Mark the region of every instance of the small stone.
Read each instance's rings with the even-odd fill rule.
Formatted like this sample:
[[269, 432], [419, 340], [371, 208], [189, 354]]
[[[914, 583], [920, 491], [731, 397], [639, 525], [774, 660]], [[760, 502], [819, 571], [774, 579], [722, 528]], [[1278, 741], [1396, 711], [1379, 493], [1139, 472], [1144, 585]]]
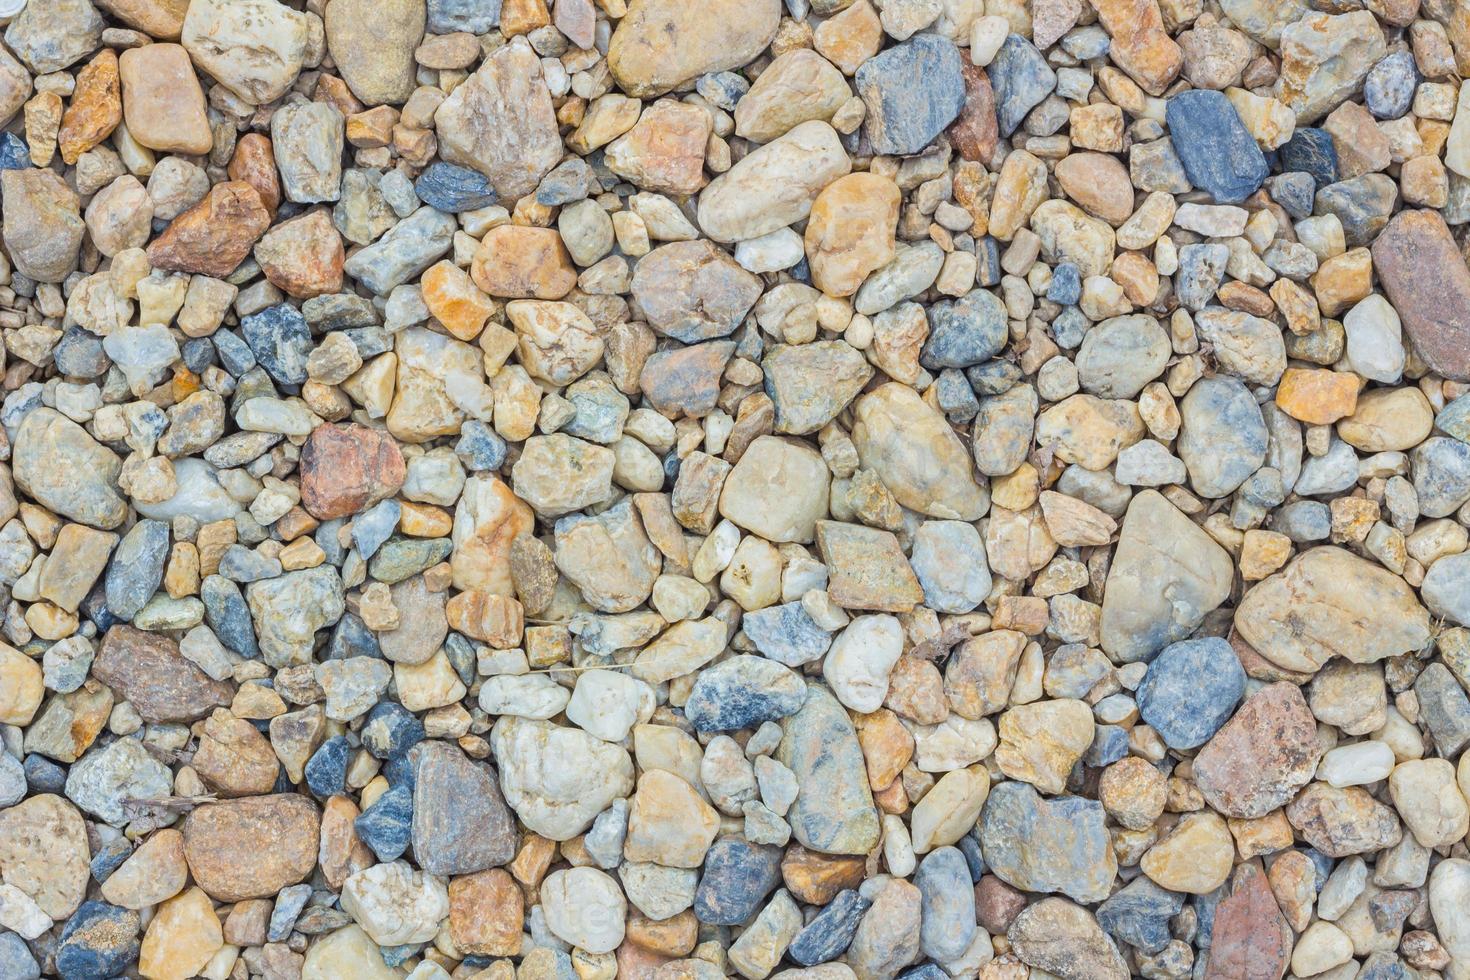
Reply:
[[1162, 650], [1149, 665], [1136, 694], [1140, 715], [1172, 749], [1191, 749], [1204, 745], [1229, 718], [1245, 691], [1245, 674], [1229, 644], [1217, 637], [1176, 642]]

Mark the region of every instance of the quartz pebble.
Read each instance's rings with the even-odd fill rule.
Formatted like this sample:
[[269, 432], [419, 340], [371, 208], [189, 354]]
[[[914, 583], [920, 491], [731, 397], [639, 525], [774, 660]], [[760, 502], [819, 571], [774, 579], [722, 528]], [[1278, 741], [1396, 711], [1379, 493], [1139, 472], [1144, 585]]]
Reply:
[[1470, 34], [1453, 4], [1018, 0], [15, 0], [0, 3], [0, 341], [0, 978], [540, 979], [743, 980], [1278, 980], [1470, 977], [1470, 273], [1461, 248], [1470, 214]]

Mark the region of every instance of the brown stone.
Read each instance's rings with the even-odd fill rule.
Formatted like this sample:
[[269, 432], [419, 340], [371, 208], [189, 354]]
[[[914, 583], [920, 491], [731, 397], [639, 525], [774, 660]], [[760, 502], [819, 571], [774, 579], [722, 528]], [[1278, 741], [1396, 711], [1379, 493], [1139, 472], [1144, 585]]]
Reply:
[[234, 716], [224, 709], [217, 709], [203, 724], [192, 765], [201, 778], [221, 794], [228, 797], [267, 794], [274, 787], [280, 767], [271, 743], [249, 721]]
[[281, 200], [281, 189], [279, 177], [275, 164], [272, 144], [268, 136], [258, 133], [249, 133], [240, 138], [227, 168], [227, 174], [231, 181], [241, 181], [255, 188], [265, 208], [273, 218]]
[[345, 796], [332, 796], [324, 804], [320, 825], [319, 861], [323, 876], [331, 888], [339, 891], [347, 877], [376, 863], [375, 855], [359, 838], [355, 829], [355, 820], [361, 813], [354, 802]]
[[74, 92], [70, 104], [62, 118], [58, 139], [60, 153], [67, 164], [75, 164], [80, 155], [98, 145], [110, 135], [122, 119], [122, 103], [120, 95], [118, 57], [111, 49], [105, 48], [77, 74]]
[[198, 273], [217, 278], [227, 277], [241, 263], [270, 224], [271, 214], [252, 185], [241, 181], [229, 181], [215, 185], [204, 199], [178, 216], [147, 249], [148, 257], [154, 268], [181, 272]]
[[1440, 213], [1430, 210], [1402, 211], [1392, 219], [1371, 247], [1373, 265], [1383, 286], [1421, 358], [1436, 372], [1452, 380], [1470, 380], [1470, 271]]
[[632, 295], [642, 309], [647, 322], [656, 331], [688, 344], [726, 336], [735, 330], [761, 295], [762, 285], [760, 279], [737, 264], [728, 253], [706, 240], [665, 243], [638, 261], [631, 282]]
[[1359, 786], [1340, 788], [1319, 781], [1311, 785], [1286, 807], [1286, 817], [1310, 845], [1329, 857], [1340, 858], [1355, 854], [1375, 852], [1399, 843], [1403, 830], [1395, 811], [1374, 799], [1367, 790]]
[[985, 70], [972, 64], [968, 58], [961, 58], [961, 70], [965, 85], [965, 103], [955, 121], [947, 132], [955, 149], [963, 159], [989, 164], [994, 154], [998, 139], [998, 124], [995, 109], [994, 93]]
[[1054, 173], [1063, 190], [1087, 212], [1118, 227], [1132, 215], [1134, 208], [1134, 194], [1127, 168], [1115, 157], [1106, 153], [1083, 152], [1072, 154], [1057, 162]]
[[703, 168], [706, 148], [712, 128], [711, 116], [705, 108], [671, 99], [663, 99], [646, 108], [633, 128], [612, 142], [604, 152], [608, 168], [643, 189], [681, 196], [695, 193], [707, 182]]
[[443, 260], [430, 267], [423, 275], [420, 285], [425, 303], [432, 315], [457, 339], [468, 341], [479, 335], [486, 321], [495, 309], [495, 303], [478, 288], [467, 273], [449, 260]]
[[781, 861], [781, 871], [784, 885], [798, 901], [809, 904], [826, 905], [841, 891], [858, 887], [865, 878], [865, 858], [861, 856], [845, 856], [822, 854], [792, 843]]
[[183, 825], [186, 856], [193, 879], [215, 900], [231, 902], [249, 898], [272, 897], [284, 887], [304, 880], [312, 873], [317, 861], [320, 816], [316, 806], [309, 798], [291, 793], [238, 799], [201, 806], [190, 813]]
[[1025, 894], [992, 874], [985, 874], [975, 886], [974, 891], [977, 923], [993, 934], [1001, 934], [1006, 932], [1015, 918], [1027, 905]]
[[1299, 687], [1288, 682], [1277, 682], [1262, 689], [1244, 702], [1232, 719], [1213, 736], [1194, 759], [1195, 782], [1210, 806], [1225, 816], [1240, 818], [1260, 818], [1285, 803], [1313, 777], [1322, 749], [1316, 737], [1316, 724]]
[[129, 26], [160, 40], [178, 40], [189, 5], [189, 0], [94, 0], [94, 6], [110, 14]]
[[1109, 53], [1112, 61], [1151, 95], [1160, 96], [1183, 68], [1183, 51], [1165, 30], [1158, 0], [1090, 0], [1097, 12], [1099, 20], [1112, 38]]
[[561, 299], [576, 285], [577, 274], [570, 255], [557, 230], [506, 224], [496, 227], [486, 234], [472, 262], [471, 271], [475, 283], [491, 296], [510, 298]]
[[187, 51], [178, 44], [154, 44], [124, 51], [120, 61], [123, 90], [123, 107], [129, 134], [144, 146], [163, 152], [174, 152], [194, 155], [208, 153], [214, 144], [205, 99]]
[[107, 631], [92, 667], [92, 675], [109, 686], [115, 694], [130, 702], [144, 720], [150, 722], [188, 722], [202, 717], [215, 708], [229, 705], [234, 695], [234, 687], [227, 682], [213, 680], [191, 661], [181, 656], [177, 643], [164, 634], [142, 631], [120, 623]]
[[452, 879], [448, 888], [450, 906], [449, 917], [450, 934], [457, 949], [463, 953], [498, 957], [520, 955], [524, 917], [524, 899], [520, 886], [508, 872], [499, 867]]
[[268, 280], [293, 298], [306, 299], [325, 294], [338, 292], [342, 289], [344, 253], [342, 241], [327, 211], [319, 208], [275, 226], [264, 235], [255, 247], [254, 256]]
[[907, 612], [924, 600], [922, 590], [894, 534], [883, 530], [834, 521], [818, 520], [816, 524], [817, 544], [823, 559], [829, 568], [828, 594], [833, 602], [844, 608], [893, 612]]
[[402, 485], [406, 474], [405, 463], [395, 441], [384, 432], [354, 423], [343, 425], [325, 424], [316, 428], [303, 446], [299, 466], [302, 505], [317, 519], [329, 520], [353, 514], [395, 494]]
[[520, 644], [524, 623], [524, 616], [521, 603], [514, 598], [478, 590], [469, 590], [453, 596], [446, 605], [446, 614], [450, 627], [497, 649], [512, 649]]
[[1255, 865], [1247, 863], [1240, 866], [1230, 895], [1220, 903], [1215, 914], [1213, 939], [1204, 975], [1205, 980], [1280, 980], [1285, 973], [1295, 938], [1271, 891], [1265, 874]]

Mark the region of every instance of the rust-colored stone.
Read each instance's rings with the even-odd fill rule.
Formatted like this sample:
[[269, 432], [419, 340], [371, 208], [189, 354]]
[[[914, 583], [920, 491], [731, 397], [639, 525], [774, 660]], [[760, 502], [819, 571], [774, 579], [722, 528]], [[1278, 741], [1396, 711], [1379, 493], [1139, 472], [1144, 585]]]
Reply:
[[457, 949], [463, 953], [498, 957], [519, 955], [524, 917], [524, 899], [520, 886], [508, 872], [498, 867], [452, 879], [448, 888], [450, 906], [449, 919], [450, 933]]
[[342, 289], [344, 254], [342, 240], [325, 209], [319, 208], [269, 229], [255, 247], [254, 255], [268, 280], [293, 298], [306, 299], [325, 294], [338, 292]]
[[190, 813], [183, 825], [186, 859], [195, 882], [217, 901], [234, 902], [244, 899], [272, 897], [284, 887], [305, 880], [315, 868], [318, 853], [320, 816], [316, 805], [304, 795], [278, 794], [237, 799], [202, 806]]
[[62, 118], [58, 139], [60, 153], [67, 164], [75, 164], [80, 155], [98, 145], [112, 133], [122, 119], [122, 109], [118, 57], [111, 49], [105, 48], [78, 73], [71, 102]]
[[1199, 751], [1194, 763], [1195, 782], [1211, 806], [1225, 816], [1240, 818], [1261, 817], [1284, 804], [1313, 777], [1322, 749], [1317, 739], [1316, 723], [1298, 686], [1287, 681], [1269, 685], [1246, 700], [1231, 720]]
[[1294, 943], [1293, 934], [1270, 889], [1264, 873], [1254, 864], [1242, 864], [1237, 872], [1231, 895], [1220, 903], [1215, 915], [1212, 944], [1204, 975], [1205, 980], [1282, 980]]
[[1440, 213], [1430, 210], [1402, 211], [1392, 219], [1371, 247], [1373, 265], [1383, 286], [1421, 358], [1437, 373], [1454, 380], [1470, 380], [1470, 271]]
[[993, 90], [985, 70], [972, 64], [968, 58], [961, 58], [961, 69], [965, 85], [965, 103], [959, 115], [949, 129], [948, 134], [955, 149], [963, 159], [989, 164], [994, 154], [998, 139], [998, 128]]
[[314, 517], [324, 521], [348, 516], [391, 496], [401, 487], [406, 474], [405, 463], [396, 443], [384, 432], [353, 423], [345, 425], [325, 424], [315, 429], [302, 448], [299, 467], [302, 504]]
[[204, 199], [178, 216], [146, 250], [153, 268], [182, 272], [197, 273], [217, 278], [227, 277], [241, 263], [270, 224], [271, 214], [262, 202], [260, 195], [251, 184], [233, 180], [215, 185]]
[[115, 694], [130, 702], [144, 720], [151, 723], [189, 722], [204, 716], [215, 708], [230, 704], [234, 693], [233, 686], [225, 682], [213, 680], [191, 661], [181, 655], [176, 642], [164, 634], [139, 630], [119, 623], [107, 631], [92, 667], [92, 675], [111, 688]]
[[279, 176], [275, 166], [272, 143], [267, 136], [257, 133], [249, 133], [240, 138], [226, 170], [230, 180], [244, 182], [255, 188], [263, 205], [273, 218], [280, 204], [281, 192]]

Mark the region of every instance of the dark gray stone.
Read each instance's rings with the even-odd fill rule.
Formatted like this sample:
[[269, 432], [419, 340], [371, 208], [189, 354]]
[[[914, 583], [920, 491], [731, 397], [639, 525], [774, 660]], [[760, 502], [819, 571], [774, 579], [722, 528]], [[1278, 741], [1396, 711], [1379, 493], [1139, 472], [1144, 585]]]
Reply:
[[205, 578], [201, 587], [201, 598], [205, 606], [205, 620], [222, 644], [244, 657], [255, 658], [259, 656], [259, 649], [248, 605], [237, 584], [219, 575], [212, 575]]
[[1189, 179], [1194, 186], [1209, 193], [1217, 203], [1239, 203], [1259, 188], [1270, 171], [1265, 157], [1240, 119], [1234, 107], [1222, 92], [1210, 90], [1188, 90], [1172, 97], [1167, 102], [1166, 115], [1171, 141]]
[[957, 117], [965, 104], [965, 87], [959, 50], [950, 40], [927, 32], [887, 49], [864, 62], [854, 75], [855, 88], [868, 109], [863, 129], [875, 153], [905, 155], [919, 153]]
[[1308, 173], [1319, 187], [1337, 182], [1339, 175], [1338, 157], [1331, 135], [1321, 128], [1298, 127], [1291, 138], [1277, 150], [1280, 169], [1284, 172], [1300, 171]]
[[410, 843], [413, 814], [413, 790], [407, 785], [396, 785], [383, 793], [354, 820], [354, 828], [359, 838], [371, 848], [380, 862], [391, 862], [406, 852]]
[[1384, 174], [1370, 172], [1320, 188], [1315, 199], [1315, 210], [1318, 215], [1332, 214], [1337, 216], [1343, 227], [1345, 241], [1349, 248], [1369, 245], [1386, 225], [1393, 212], [1398, 196], [1396, 181]]
[[497, 202], [497, 194], [487, 178], [477, 171], [437, 160], [428, 166], [414, 182], [414, 189], [421, 201], [443, 212], [456, 213], [481, 209]]
[[832, 639], [831, 634], [821, 629], [807, 613], [798, 600], [749, 612], [742, 618], [741, 627], [758, 651], [768, 658], [793, 667], [818, 659], [829, 649]]
[[711, 925], [736, 925], [744, 923], [756, 913], [765, 899], [780, 883], [782, 850], [773, 846], [753, 844], [739, 836], [726, 836], [715, 841], [706, 853], [701, 878], [696, 891], [693, 909], [698, 921]]
[[499, 785], [490, 767], [472, 761], [457, 747], [446, 742], [428, 741], [414, 749], [413, 830], [413, 852], [419, 866], [432, 875], [463, 875], [508, 863], [515, 855], [517, 843], [516, 824], [502, 796]]
[[853, 888], [842, 891], [805, 926], [792, 942], [787, 952], [793, 961], [803, 966], [810, 966], [834, 960], [846, 951], [861, 920], [871, 903]]
[[122, 974], [137, 960], [140, 950], [139, 932], [140, 916], [137, 911], [125, 909], [99, 901], [88, 901], [83, 903], [63, 927], [55, 959], [57, 972], [66, 980], [104, 980]]
[[1429, 665], [1414, 682], [1414, 690], [1420, 702], [1420, 719], [1433, 736], [1438, 754], [1445, 758], [1454, 758], [1470, 741], [1470, 699], [1448, 668], [1442, 663], [1436, 662]]

